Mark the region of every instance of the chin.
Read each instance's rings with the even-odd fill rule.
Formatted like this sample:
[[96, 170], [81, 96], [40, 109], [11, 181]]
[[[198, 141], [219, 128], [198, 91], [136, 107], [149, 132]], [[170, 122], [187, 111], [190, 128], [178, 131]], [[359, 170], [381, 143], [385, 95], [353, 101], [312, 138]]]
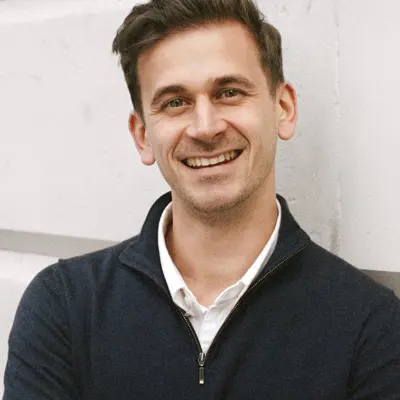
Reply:
[[215, 214], [219, 214], [233, 210], [246, 199], [245, 193], [241, 191], [229, 190], [225, 189], [219, 190], [209, 190], [206, 192], [200, 193], [196, 191], [198, 193], [191, 193], [186, 196], [187, 204], [193, 209], [199, 213], [208, 215]]

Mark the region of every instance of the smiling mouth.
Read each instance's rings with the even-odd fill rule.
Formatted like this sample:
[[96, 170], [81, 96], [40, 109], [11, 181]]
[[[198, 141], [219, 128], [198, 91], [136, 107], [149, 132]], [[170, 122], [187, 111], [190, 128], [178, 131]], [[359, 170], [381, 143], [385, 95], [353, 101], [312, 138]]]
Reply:
[[243, 150], [235, 150], [228, 152], [224, 153], [217, 157], [209, 158], [203, 158], [205, 157], [197, 158], [189, 158], [182, 161], [187, 166], [193, 169], [209, 168], [220, 165], [229, 163], [233, 161], [240, 156]]

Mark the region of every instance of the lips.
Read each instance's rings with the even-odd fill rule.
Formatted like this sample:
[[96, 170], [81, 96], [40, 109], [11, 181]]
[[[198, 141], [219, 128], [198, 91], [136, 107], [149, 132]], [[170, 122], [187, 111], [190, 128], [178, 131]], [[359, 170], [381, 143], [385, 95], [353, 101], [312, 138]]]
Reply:
[[233, 150], [224, 153], [218, 156], [206, 158], [207, 157], [194, 157], [186, 159], [182, 162], [189, 167], [195, 169], [198, 168], [211, 167], [222, 164], [226, 163], [235, 159], [241, 154], [241, 150]]

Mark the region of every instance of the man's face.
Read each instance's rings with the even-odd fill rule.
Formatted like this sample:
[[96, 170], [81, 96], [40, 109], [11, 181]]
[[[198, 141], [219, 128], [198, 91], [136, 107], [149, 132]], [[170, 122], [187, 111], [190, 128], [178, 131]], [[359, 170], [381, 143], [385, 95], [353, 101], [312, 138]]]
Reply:
[[138, 68], [145, 126], [137, 115], [131, 116], [131, 130], [144, 163], [150, 165], [156, 161], [165, 179], [171, 188], [174, 201], [202, 212], [212, 212], [231, 208], [268, 187], [267, 180], [272, 179], [278, 129], [281, 121], [282, 109], [279, 104], [279, 94], [275, 99], [271, 97], [269, 87], [258, 57], [256, 45], [247, 30], [238, 23], [231, 22], [178, 33], [167, 38], [140, 56]]

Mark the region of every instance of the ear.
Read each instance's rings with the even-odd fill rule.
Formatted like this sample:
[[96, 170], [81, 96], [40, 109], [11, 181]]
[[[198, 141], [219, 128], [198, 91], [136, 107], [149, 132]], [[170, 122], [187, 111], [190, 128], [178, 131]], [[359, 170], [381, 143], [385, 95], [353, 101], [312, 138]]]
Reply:
[[278, 119], [277, 124], [279, 137], [283, 140], [288, 140], [293, 137], [298, 116], [297, 105], [297, 99], [295, 89], [289, 83], [285, 83], [279, 87], [277, 91], [277, 96], [276, 98], [278, 103], [277, 107], [278, 113], [277, 117]]
[[137, 112], [130, 114], [129, 119], [129, 129], [132, 137], [135, 143], [137, 149], [141, 157], [142, 163], [146, 165], [150, 165], [154, 164], [155, 160], [153, 149], [149, 140], [147, 133], [146, 127], [141, 118]]

